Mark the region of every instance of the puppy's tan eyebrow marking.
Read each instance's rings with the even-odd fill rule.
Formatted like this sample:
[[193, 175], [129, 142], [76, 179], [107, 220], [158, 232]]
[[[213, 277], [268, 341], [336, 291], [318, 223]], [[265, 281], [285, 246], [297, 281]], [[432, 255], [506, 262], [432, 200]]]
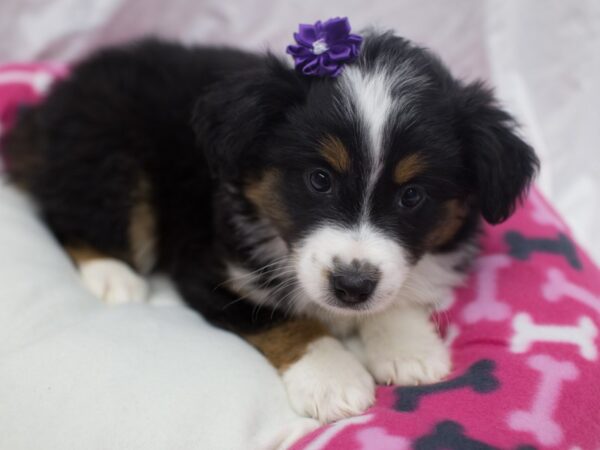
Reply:
[[407, 182], [424, 171], [426, 167], [425, 163], [422, 159], [417, 153], [414, 153], [400, 160], [397, 164], [394, 171], [394, 181], [399, 184], [402, 184]]
[[330, 135], [327, 135], [320, 143], [320, 152], [330, 165], [337, 171], [341, 173], [348, 171], [350, 166], [350, 157], [344, 145], [338, 137]]

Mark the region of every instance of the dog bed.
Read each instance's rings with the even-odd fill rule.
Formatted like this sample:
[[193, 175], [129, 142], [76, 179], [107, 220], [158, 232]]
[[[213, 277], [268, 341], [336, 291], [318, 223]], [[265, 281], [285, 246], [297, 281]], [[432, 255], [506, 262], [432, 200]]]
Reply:
[[[43, 228], [30, 217], [26, 227], [2, 233], [7, 241], [19, 233], [25, 241], [13, 251], [23, 273], [9, 266], [3, 276], [36, 278], [12, 294], [26, 296], [38, 315], [32, 321], [31, 312], [1, 299], [4, 318], [0, 380], [0, 438], [11, 444], [0, 448], [78, 448], [149, 448], [151, 442], [170, 442], [169, 448], [245, 448], [263, 445], [283, 445], [282, 433], [290, 443], [298, 433], [314, 428], [314, 422], [295, 418], [283, 404], [281, 386], [265, 361], [236, 338], [209, 327], [184, 308], [164, 310], [137, 305], [108, 309], [87, 294], [59, 287], [60, 283], [78, 285], [74, 271], [64, 274], [68, 261], [51, 242]], [[454, 372], [443, 382], [430, 386], [378, 387], [376, 404], [363, 415], [318, 428], [294, 443], [292, 449], [433, 450], [551, 449], [596, 450], [600, 447], [600, 358], [598, 354], [600, 322], [600, 271], [573, 241], [568, 228], [535, 189], [512, 218], [500, 226], [488, 227], [481, 241], [483, 250], [466, 285], [456, 290], [435, 319], [453, 353]], [[55, 77], [66, 75], [63, 68], [50, 65], [10, 66], [0, 70], [0, 120], [5, 128], [10, 125], [19, 104], [36, 101]], [[199, 353], [209, 351], [206, 372], [199, 379], [178, 376], [176, 380], [162, 379], [155, 372], [176, 364], [176, 373], [198, 370], [199, 359], [190, 359], [196, 345]], [[171, 392], [175, 382], [181, 399], [203, 392], [195, 399], [206, 404], [194, 408], [164, 399]], [[127, 358], [122, 367], [107, 369], [97, 362], [107, 360], [107, 353], [124, 349], [118, 356]], [[68, 293], [68, 302], [41, 304], [50, 289]], [[166, 355], [170, 345], [174, 354], [163, 362], [147, 357], [155, 345]], [[40, 264], [50, 264], [53, 257], [60, 261], [60, 269], [37, 273]], [[63, 340], [72, 337], [68, 343], [36, 349], [40, 342]], [[145, 340], [160, 328], [170, 339]], [[86, 353], [92, 335], [97, 355]], [[65, 389], [64, 377], [72, 377], [73, 389]], [[26, 240], [27, 232], [31, 241], [45, 241], [39, 249]], [[253, 378], [245, 383], [232, 382], [238, 377]], [[151, 405], [169, 408], [157, 414]], [[229, 432], [224, 431], [227, 420], [233, 425]], [[44, 327], [34, 327], [35, 321], [44, 321]], [[74, 323], [73, 310], [81, 319]], [[205, 441], [198, 429], [210, 436]], [[254, 389], [256, 395], [248, 395], [247, 389]], [[114, 321], [121, 321], [114, 333]], [[231, 351], [231, 359], [221, 357]]]

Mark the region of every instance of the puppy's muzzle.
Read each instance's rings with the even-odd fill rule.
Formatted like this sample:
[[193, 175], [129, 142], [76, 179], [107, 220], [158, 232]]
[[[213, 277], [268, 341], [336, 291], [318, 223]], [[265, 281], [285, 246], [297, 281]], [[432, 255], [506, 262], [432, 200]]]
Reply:
[[330, 274], [330, 287], [335, 297], [342, 303], [349, 306], [356, 305], [368, 301], [375, 290], [380, 277], [380, 271], [370, 263], [363, 261], [354, 260], [348, 265], [336, 263], [334, 269]]

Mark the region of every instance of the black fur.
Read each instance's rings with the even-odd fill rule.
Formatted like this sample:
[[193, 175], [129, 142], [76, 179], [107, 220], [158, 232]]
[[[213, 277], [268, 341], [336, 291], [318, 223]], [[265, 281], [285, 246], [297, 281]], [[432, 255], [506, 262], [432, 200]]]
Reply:
[[[221, 48], [187, 47], [148, 39], [128, 46], [103, 50], [77, 65], [68, 79], [57, 84], [43, 103], [25, 112], [5, 143], [11, 177], [33, 194], [45, 219], [62, 244], [87, 245], [122, 259], [130, 251], [127, 232], [138, 183], [147, 179], [158, 224], [158, 258], [156, 269], [170, 274], [188, 303], [218, 325], [242, 331], [256, 330], [282, 319], [287, 308], [257, 307], [226, 286], [225, 263], [233, 261], [257, 273], [264, 287], [284, 297], [287, 291], [277, 290], [283, 280], [261, 268], [273, 261], [258, 250], [282, 238], [288, 248], [324, 220], [350, 225], [358, 219], [358, 202], [364, 190], [365, 137], [357, 125], [357, 110], [336, 108], [341, 91], [335, 80], [303, 78], [277, 58]], [[408, 246], [415, 261], [427, 251], [451, 251], [470, 241], [478, 226], [480, 215], [493, 224], [508, 218], [538, 165], [532, 150], [514, 134], [512, 118], [496, 105], [490, 93], [477, 84], [465, 85], [453, 79], [441, 63], [429, 53], [389, 34], [368, 36], [357, 64], [367, 68], [381, 63], [391, 67], [408, 62], [431, 82], [418, 88], [410, 127], [403, 120], [387, 124], [386, 163], [382, 177], [388, 177], [395, 163], [410, 153], [420, 152], [429, 170], [415, 181], [426, 187], [429, 200], [413, 214], [397, 209], [397, 186], [382, 182], [376, 186], [370, 220]], [[305, 171], [324, 164], [317, 149], [324, 136], [337, 135], [352, 156], [351, 177], [326, 197], [307, 191]], [[271, 167], [285, 176], [276, 193], [289, 220], [282, 227], [246, 198], [244, 189]], [[448, 199], [458, 199], [468, 207], [467, 219], [453, 237], [436, 248], [426, 248], [425, 236], [442, 222], [441, 204]], [[258, 231], [251, 235], [240, 233], [240, 220]]]

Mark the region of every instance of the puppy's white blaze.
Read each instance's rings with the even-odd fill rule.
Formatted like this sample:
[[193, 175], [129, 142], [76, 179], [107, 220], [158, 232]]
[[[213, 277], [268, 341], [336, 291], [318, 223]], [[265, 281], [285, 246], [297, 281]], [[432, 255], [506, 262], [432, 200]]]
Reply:
[[382, 70], [378, 70], [371, 72], [364, 72], [357, 66], [345, 68], [340, 81], [349, 98], [348, 98], [357, 108], [362, 122], [370, 136], [370, 151], [373, 165], [377, 166], [381, 158], [384, 128], [392, 109], [393, 104], [391, 91], [392, 83], [386, 72]]
[[328, 275], [334, 267], [334, 258], [342, 263], [349, 264], [355, 259], [367, 262], [378, 268], [381, 274], [379, 282], [371, 298], [364, 308], [374, 311], [382, 310], [393, 302], [409, 272], [409, 265], [405, 251], [399, 244], [368, 224], [363, 224], [353, 229], [346, 229], [330, 225], [323, 226], [311, 234], [295, 249], [298, 279], [310, 299], [324, 307], [334, 309], [339, 312], [344, 311], [331, 306], [327, 301], [331, 296]]
[[407, 126], [414, 121], [414, 111], [419, 91], [429, 86], [430, 80], [416, 71], [411, 60], [407, 60], [401, 67], [392, 67], [382, 64], [368, 70], [361, 66], [352, 66], [345, 69], [340, 78], [341, 88], [348, 110], [353, 110], [352, 105], [356, 108], [360, 125], [363, 130], [369, 137], [369, 156], [370, 166], [366, 172], [367, 179], [362, 210], [363, 221], [367, 218], [374, 189], [383, 168], [386, 125], [395, 121], [401, 120]]

